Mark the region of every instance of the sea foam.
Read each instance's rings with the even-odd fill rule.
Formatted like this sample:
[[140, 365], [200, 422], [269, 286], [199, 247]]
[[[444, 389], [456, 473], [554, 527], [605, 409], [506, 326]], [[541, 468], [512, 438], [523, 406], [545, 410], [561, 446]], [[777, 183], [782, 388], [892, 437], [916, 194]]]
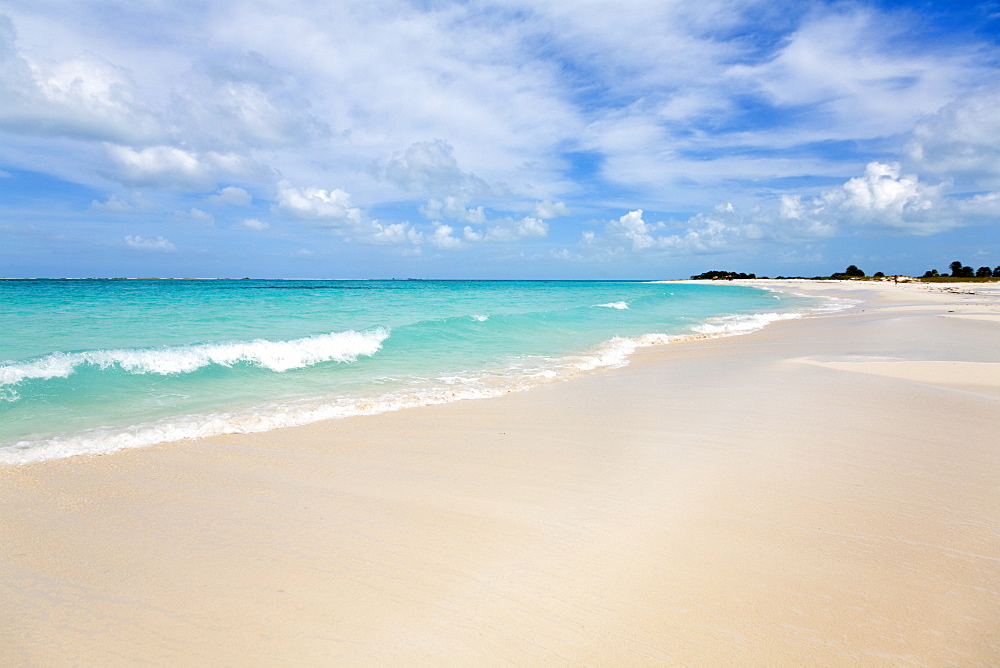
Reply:
[[692, 330], [701, 334], [724, 335], [748, 333], [762, 328], [773, 322], [783, 320], [800, 318], [803, 314], [797, 313], [756, 313], [725, 316], [711, 319], [706, 323], [693, 327]]
[[188, 373], [209, 365], [232, 366], [239, 363], [244, 363], [278, 372], [309, 366], [323, 362], [352, 362], [361, 356], [371, 356], [378, 352], [384, 340], [389, 337], [389, 330], [383, 327], [361, 332], [351, 330], [282, 341], [272, 341], [261, 339], [154, 348], [132, 348], [97, 350], [67, 353], [57, 352], [28, 361], [0, 366], [0, 386], [14, 384], [30, 379], [44, 379], [67, 377], [82, 365], [93, 365], [103, 369], [117, 368], [131, 374], [169, 374]]

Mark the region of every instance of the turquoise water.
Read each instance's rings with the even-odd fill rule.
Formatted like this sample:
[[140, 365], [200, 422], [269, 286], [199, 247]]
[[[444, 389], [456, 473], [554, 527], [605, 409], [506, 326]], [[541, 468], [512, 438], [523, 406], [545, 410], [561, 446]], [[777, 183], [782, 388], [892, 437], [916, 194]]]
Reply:
[[0, 463], [14, 464], [217, 434], [259, 431], [320, 420], [469, 398], [488, 397], [623, 363], [634, 349], [697, 333], [740, 333], [820, 307], [815, 299], [740, 286], [604, 282], [190, 280], [94, 280], [0, 280]]

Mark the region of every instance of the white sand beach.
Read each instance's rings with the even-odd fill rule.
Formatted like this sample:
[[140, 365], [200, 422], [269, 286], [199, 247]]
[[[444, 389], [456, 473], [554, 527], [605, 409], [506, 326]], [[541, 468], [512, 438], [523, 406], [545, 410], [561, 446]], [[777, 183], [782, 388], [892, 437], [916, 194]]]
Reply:
[[589, 374], [497, 399], [467, 401], [272, 431], [0, 469], [0, 662], [4, 665], [565, 665], [999, 665], [1000, 650], [1000, 285], [755, 280], [756, 285], [856, 299], [851, 310], [778, 322], [751, 334], [640, 349], [627, 367]]

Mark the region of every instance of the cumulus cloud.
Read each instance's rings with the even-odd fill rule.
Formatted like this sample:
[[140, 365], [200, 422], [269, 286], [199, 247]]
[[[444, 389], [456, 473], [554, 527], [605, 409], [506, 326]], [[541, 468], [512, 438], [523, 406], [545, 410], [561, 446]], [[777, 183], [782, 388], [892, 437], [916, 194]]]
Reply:
[[[618, 253], [657, 252], [671, 254], [704, 253], [729, 250], [746, 242], [759, 240], [765, 235], [760, 220], [749, 219], [736, 210], [730, 202], [716, 206], [711, 212], [696, 215], [681, 223], [647, 222], [641, 209], [628, 212], [616, 220], [609, 221], [604, 227], [604, 236], [591, 235], [583, 240], [585, 245], [606, 248]], [[672, 233], [667, 232], [672, 229], [677, 229]]]
[[541, 202], [536, 203], [534, 207], [533, 214], [536, 218], [543, 219], [549, 219], [571, 215], [569, 210], [563, 201], [551, 202], [546, 200]]
[[434, 227], [433, 233], [428, 236], [429, 243], [435, 247], [444, 250], [456, 250], [462, 248], [464, 244], [461, 240], [453, 235], [454, 228], [445, 224], [438, 223]]
[[526, 239], [547, 237], [549, 226], [540, 219], [530, 216], [517, 220], [511, 218], [495, 221], [484, 229], [479, 230], [467, 225], [463, 230], [463, 238], [470, 242], [511, 242]]
[[678, 251], [704, 253], [745, 248], [764, 239], [768, 234], [766, 227], [766, 218], [760, 215], [743, 216], [729, 203], [717, 207], [713, 212], [706, 214], [698, 214], [687, 221], [684, 226], [686, 231], [680, 234], [671, 235], [660, 242], [662, 247]]
[[640, 250], [657, 246], [662, 246], [667, 242], [663, 237], [655, 238], [652, 234], [654, 230], [662, 229], [665, 225], [661, 222], [652, 224], [646, 222], [643, 218], [643, 210], [639, 209], [624, 214], [616, 221], [612, 221], [604, 228], [612, 237], [619, 237], [627, 241], [633, 250]]
[[643, 209], [634, 210], [604, 224], [599, 232], [588, 230], [582, 234], [579, 246], [598, 256], [621, 257], [630, 255], [657, 254], [672, 256], [696, 254], [711, 254], [737, 251], [748, 252], [764, 243], [797, 244], [830, 237], [837, 229], [825, 207], [830, 206], [825, 202], [804, 202], [799, 196], [785, 195], [773, 210], [755, 206], [744, 212], [729, 202], [722, 203], [705, 212], [699, 213], [681, 221], [647, 221]]
[[797, 222], [799, 229], [813, 232], [817, 236], [828, 236], [838, 229], [865, 228], [876, 230], [880, 229], [897, 234], [924, 235], [937, 233], [963, 224], [955, 214], [960, 199], [947, 199], [942, 196], [943, 184], [931, 185], [921, 182], [916, 175], [902, 175], [899, 163], [883, 163], [875, 161], [868, 164], [863, 175], [851, 178], [840, 186], [813, 197], [794, 195], [782, 195], [778, 216], [781, 220]]
[[292, 186], [287, 180], [279, 184], [278, 198], [275, 210], [303, 220], [311, 220], [334, 226], [340, 226], [361, 223], [362, 213], [360, 209], [351, 205], [351, 196], [341, 189], [328, 190], [312, 187], [301, 188]]
[[208, 201], [213, 204], [242, 207], [249, 206], [252, 202], [252, 197], [249, 192], [242, 188], [233, 186], [228, 186], [221, 189], [215, 194], [208, 197]]
[[420, 208], [421, 214], [430, 219], [451, 219], [474, 224], [481, 224], [486, 222], [486, 214], [483, 206], [472, 208], [466, 208], [467, 199], [450, 196], [446, 196], [443, 200], [433, 199], [429, 200], [426, 205]]
[[[375, 243], [399, 245], [400, 244], [410, 244], [417, 245], [424, 242], [424, 233], [413, 228], [408, 222], [385, 224], [373, 220], [371, 232], [366, 240]], [[442, 233], [447, 237], [451, 234], [450, 230]]]
[[906, 211], [925, 211], [933, 206], [931, 198], [934, 194], [927, 187], [920, 184], [915, 176], [901, 176], [899, 163], [886, 164], [873, 162], [867, 165], [864, 176], [852, 178], [842, 186], [843, 198], [840, 199], [842, 206], [855, 208], [863, 211], [900, 216]]
[[176, 250], [176, 247], [168, 240], [162, 236], [146, 237], [135, 235], [125, 235], [124, 240], [125, 244], [131, 248], [143, 251], [157, 251], [170, 252]]

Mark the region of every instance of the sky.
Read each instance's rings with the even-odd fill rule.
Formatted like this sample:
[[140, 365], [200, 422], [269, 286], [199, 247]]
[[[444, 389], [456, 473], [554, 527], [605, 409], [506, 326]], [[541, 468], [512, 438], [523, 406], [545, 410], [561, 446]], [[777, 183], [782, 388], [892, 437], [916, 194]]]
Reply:
[[646, 0], [336, 0], [0, 0], [0, 277], [198, 277], [636, 279], [681, 278], [715, 268], [774, 276], [830, 274], [854, 263], [864, 271], [918, 275], [956, 260], [975, 267], [1000, 265], [1000, 1]]

